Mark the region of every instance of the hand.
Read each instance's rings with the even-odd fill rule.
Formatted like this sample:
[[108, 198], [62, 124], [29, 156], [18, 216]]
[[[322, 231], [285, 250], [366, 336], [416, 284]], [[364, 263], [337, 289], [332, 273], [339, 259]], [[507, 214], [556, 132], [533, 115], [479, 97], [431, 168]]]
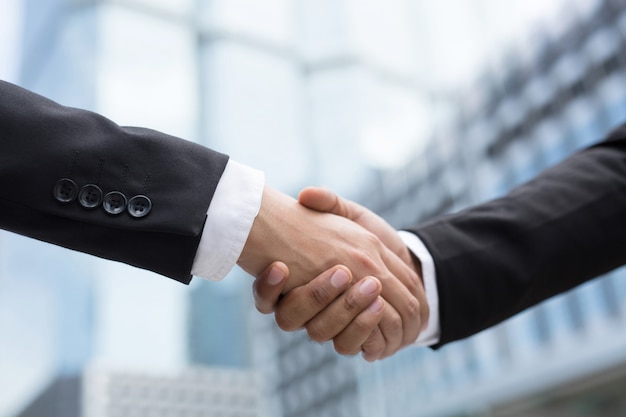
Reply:
[[[378, 236], [385, 245], [414, 270], [418, 279], [407, 280], [405, 275], [397, 277], [400, 281], [409, 291], [410, 295], [406, 299], [394, 297], [394, 292], [386, 291], [391, 287], [400, 283], [383, 281], [383, 289], [382, 296], [394, 306], [398, 312], [406, 312], [411, 310], [402, 308], [401, 304], [417, 302], [421, 309], [413, 314], [402, 314], [404, 333], [402, 347], [415, 341], [420, 331], [424, 330], [428, 323], [429, 311], [422, 280], [421, 264], [417, 258], [412, 255], [394, 228], [379, 216], [359, 204], [341, 198], [331, 191], [327, 189], [316, 187], [307, 187], [299, 194], [299, 202], [303, 205], [316, 210], [336, 214], [350, 219]], [[369, 351], [370, 346], [381, 346], [380, 335], [374, 328], [369, 341], [363, 348], [364, 358], [369, 359], [376, 358], [376, 352]], [[398, 349], [391, 349], [391, 355]], [[387, 319], [384, 315], [381, 324]], [[386, 352], [391, 348], [387, 347]]]
[[359, 285], [352, 285], [352, 275], [345, 266], [336, 266], [324, 272], [309, 283], [291, 290], [278, 302], [288, 277], [289, 271], [286, 265], [281, 262], [274, 262], [253, 284], [253, 292], [257, 309], [266, 314], [276, 311], [276, 321], [281, 329], [288, 331], [304, 328], [312, 339], [318, 341], [325, 341], [332, 337], [335, 350], [341, 354], [351, 355], [359, 353], [370, 335], [381, 319], [384, 303], [380, 295], [382, 286], [378, 280], [372, 277], [365, 278]]
[[[422, 286], [419, 277], [402, 259], [385, 246], [377, 236], [350, 220], [333, 214], [315, 211], [302, 206], [295, 200], [270, 188], [265, 188], [262, 204], [238, 263], [245, 270], [257, 278], [272, 261], [279, 259], [289, 266], [290, 276], [283, 289], [284, 293], [306, 283], [312, 278], [336, 265], [342, 264], [349, 268], [359, 284], [366, 276], [375, 277], [382, 283], [384, 300], [383, 319], [363, 347], [366, 359], [372, 360], [388, 356], [416, 339], [420, 330], [422, 312], [428, 310], [424, 299], [422, 303], [415, 295]], [[321, 329], [316, 338], [330, 340], [334, 335]], [[403, 321], [404, 317], [412, 319], [410, 323]], [[329, 324], [324, 328], [335, 328]]]

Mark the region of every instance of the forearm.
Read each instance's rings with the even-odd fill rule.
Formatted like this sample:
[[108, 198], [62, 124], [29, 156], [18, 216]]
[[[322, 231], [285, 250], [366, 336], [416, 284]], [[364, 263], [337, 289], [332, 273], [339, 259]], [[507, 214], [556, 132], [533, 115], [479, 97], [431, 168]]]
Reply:
[[[196, 144], [148, 129], [124, 128], [92, 112], [65, 107], [13, 85], [0, 81], [0, 220], [0, 227], [21, 234], [73, 249], [151, 270], [184, 282], [189, 282], [191, 268], [202, 231], [210, 201], [229, 157]], [[146, 196], [151, 204], [149, 211], [139, 218], [129, 209], [128, 204], [134, 196]], [[87, 185], [94, 185], [102, 192], [87, 205], [79, 197], [81, 189]], [[55, 186], [61, 178], [71, 180], [67, 198], [55, 198]], [[106, 194], [116, 192], [121, 204], [118, 210], [108, 210], [104, 205]]]
[[441, 344], [463, 338], [495, 324], [543, 300], [626, 263], [626, 189], [626, 140], [617, 136], [574, 155], [561, 164], [543, 173], [534, 180], [517, 188], [504, 198], [473, 207], [460, 213], [436, 219], [414, 229], [432, 254], [435, 262], [440, 302], [441, 324]]

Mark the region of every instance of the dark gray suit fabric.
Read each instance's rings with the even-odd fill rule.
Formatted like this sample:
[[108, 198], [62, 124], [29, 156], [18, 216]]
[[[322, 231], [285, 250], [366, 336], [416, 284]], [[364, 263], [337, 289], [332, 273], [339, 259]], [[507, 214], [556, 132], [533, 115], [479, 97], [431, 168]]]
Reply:
[[[65, 247], [150, 270], [185, 283], [191, 281], [190, 272], [206, 218], [207, 209], [228, 160], [227, 156], [190, 142], [148, 129], [120, 126], [101, 116], [88, 111], [65, 107], [14, 85], [0, 81], [0, 228]], [[77, 197], [63, 204], [55, 196], [55, 185], [62, 179], [71, 179], [79, 191], [87, 185], [94, 185], [102, 191], [102, 198], [111, 192], [123, 193], [128, 203], [135, 196], [146, 196], [152, 204], [147, 216], [134, 217], [130, 206], [122, 207], [118, 214], [109, 214], [97, 195], [92, 199], [93, 207], [85, 207]]]
[[441, 339], [437, 347], [452, 341], [464, 338], [496, 324], [539, 302], [616, 268], [626, 263], [626, 129], [623, 125], [602, 142], [576, 153], [560, 164], [544, 172], [532, 181], [518, 187], [504, 197], [454, 214], [441, 217], [415, 227], [413, 231], [420, 237], [434, 258], [439, 296]]

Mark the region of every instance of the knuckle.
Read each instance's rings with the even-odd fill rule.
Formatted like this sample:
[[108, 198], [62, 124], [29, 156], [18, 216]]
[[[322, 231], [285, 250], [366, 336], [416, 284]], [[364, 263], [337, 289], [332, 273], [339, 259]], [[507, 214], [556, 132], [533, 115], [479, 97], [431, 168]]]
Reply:
[[282, 310], [278, 309], [275, 314], [275, 320], [279, 328], [285, 331], [292, 331], [296, 330], [301, 327], [296, 321]]
[[326, 333], [324, 326], [320, 325], [317, 321], [312, 321], [306, 324], [306, 329], [307, 333], [312, 340], [321, 343], [328, 341], [330, 338]]
[[356, 333], [361, 334], [369, 334], [368, 339], [374, 335], [372, 333], [376, 327], [378, 323], [377, 322], [373, 322], [362, 317], [358, 316], [350, 325]]
[[[396, 339], [402, 335], [402, 320], [400, 316], [396, 313], [389, 316], [385, 319], [381, 321], [381, 327], [384, 334], [392, 336], [396, 336], [393, 338]], [[391, 337], [387, 337], [388, 340]]]
[[378, 275], [379, 267], [374, 254], [367, 251], [359, 248], [352, 253], [352, 258], [359, 266], [361, 270], [366, 270], [368, 275]]
[[267, 314], [271, 313], [271, 307], [266, 304], [260, 301], [256, 300], [255, 302], [255, 306], [257, 310], [258, 311], [262, 314]]
[[376, 274], [374, 275], [377, 276], [383, 275], [380, 271], [380, 265], [377, 261], [377, 259], [373, 256], [367, 256], [363, 261], [363, 265], [368, 269], [366, 270], [371, 271], [370, 275]]
[[343, 307], [346, 312], [352, 313], [358, 310], [360, 306], [359, 300], [358, 296], [352, 293], [348, 292], [342, 299]]
[[312, 286], [310, 290], [310, 297], [316, 307], [324, 307], [328, 304], [330, 299], [331, 299], [331, 295], [329, 291], [326, 287], [322, 286]]
[[367, 232], [364, 238], [368, 246], [371, 247], [375, 248], [377, 250], [381, 248], [382, 246], [382, 242], [378, 236], [371, 232]]
[[417, 298], [413, 297], [407, 297], [406, 304], [406, 313], [409, 319], [410, 318], [417, 318], [421, 317], [421, 304]]
[[414, 296], [418, 294], [421, 288], [418, 284], [419, 277], [414, 272], [410, 272], [410, 274], [407, 279], [405, 283], [404, 283], [408, 291]]
[[364, 345], [368, 346], [371, 350], [375, 346], [377, 345], [382, 347], [385, 343], [379, 343], [380, 340], [382, 340], [382, 336], [380, 332], [375, 330], [369, 334], [364, 343]]
[[423, 319], [422, 310], [419, 301], [415, 300], [412, 304], [414, 307], [408, 314], [412, 317], [404, 323], [406, 327], [403, 335], [402, 346], [406, 346], [414, 342], [418, 337], [420, 333], [422, 327]]
[[348, 343], [346, 341], [340, 340], [334, 340], [333, 342], [334, 348], [337, 353], [341, 355], [355, 355], [360, 351], [360, 347], [356, 346], [352, 346]]
[[357, 262], [361, 262], [361, 260], [367, 258], [366, 254], [365, 253], [361, 247], [355, 246], [354, 247], [348, 248], [347, 251], [346, 255], [351, 259], [353, 259], [357, 261]]
[[380, 359], [385, 350], [386, 344], [380, 332], [373, 331], [368, 337], [364, 343], [362, 347], [363, 352], [367, 354], [371, 359]]

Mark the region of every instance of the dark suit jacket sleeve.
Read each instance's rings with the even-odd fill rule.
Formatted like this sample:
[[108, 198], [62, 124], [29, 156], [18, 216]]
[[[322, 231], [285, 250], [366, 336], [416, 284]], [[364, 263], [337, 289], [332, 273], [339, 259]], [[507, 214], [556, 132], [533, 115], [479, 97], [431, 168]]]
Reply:
[[575, 154], [504, 197], [455, 214], [435, 219], [413, 229], [431, 252], [435, 263], [440, 307], [441, 340], [438, 346], [471, 335], [495, 324], [551, 296], [563, 292], [626, 263], [626, 129], [623, 125], [603, 142]]
[[[11, 84], [0, 81], [0, 228], [101, 257], [119, 261], [142, 268], [188, 283], [191, 269], [211, 199], [227, 162], [228, 157], [196, 144], [148, 129], [121, 127], [101, 116], [87, 111], [65, 107]], [[109, 192], [121, 192], [129, 203], [134, 196], [147, 196], [152, 205], [148, 214], [142, 217], [132, 217], [130, 205], [117, 214], [111, 214], [104, 209], [103, 202]], [[71, 188], [64, 191], [71, 202], [59, 202], [57, 183], [67, 178], [77, 185], [74, 194]], [[98, 192], [89, 194], [87, 204], [81, 203], [80, 190], [87, 185], [96, 185], [102, 192], [102, 201], [98, 201]]]

